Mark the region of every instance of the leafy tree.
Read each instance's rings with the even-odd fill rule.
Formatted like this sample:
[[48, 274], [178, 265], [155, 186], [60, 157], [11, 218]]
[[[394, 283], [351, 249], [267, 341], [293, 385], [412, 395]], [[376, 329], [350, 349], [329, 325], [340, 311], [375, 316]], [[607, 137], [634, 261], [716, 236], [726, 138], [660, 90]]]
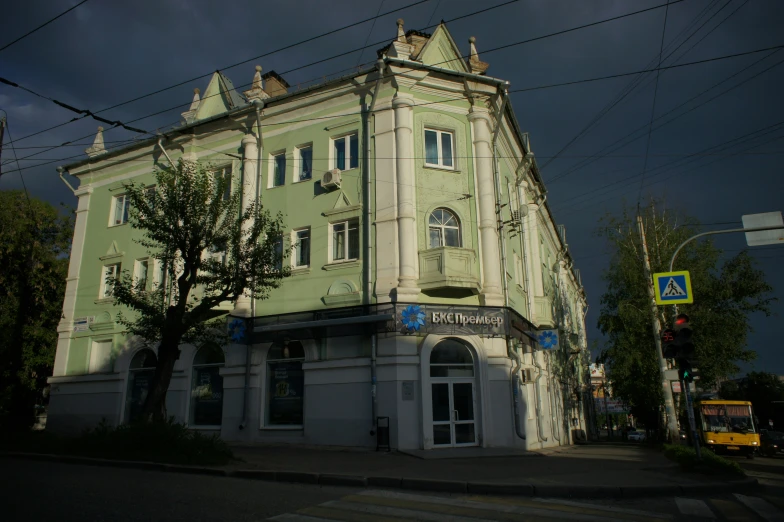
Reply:
[[129, 224], [142, 233], [136, 241], [148, 249], [151, 256], [165, 267], [165, 283], [151, 286], [144, 281], [135, 281], [132, 274], [126, 271], [120, 279], [111, 282], [116, 303], [131, 308], [131, 315], [118, 314], [118, 321], [126, 327], [126, 332], [150, 346], [158, 345], [157, 365], [142, 412], [143, 422], [166, 420], [165, 400], [174, 365], [180, 354], [179, 346], [184, 343], [199, 344], [210, 341], [224, 342], [226, 329], [215, 308], [223, 303], [232, 302], [244, 294], [265, 300], [271, 288], [277, 288], [289, 270], [283, 267], [283, 227], [280, 215], [274, 219], [255, 202], [243, 211], [241, 190], [229, 194], [232, 178], [215, 174], [209, 166], [181, 160], [176, 167], [165, 167], [155, 170], [156, 184], [155, 190], [138, 183], [126, 183], [126, 194], [130, 201]]
[[[624, 400], [636, 416], [655, 426], [663, 401], [654, 336], [651, 325], [650, 307], [635, 209], [625, 207], [619, 216], [608, 215], [603, 220], [599, 235], [607, 240], [612, 254], [609, 266], [602, 275], [607, 287], [602, 297], [598, 327], [608, 339], [600, 359], [609, 366], [608, 376], [616, 396]], [[757, 354], [747, 348], [746, 340], [751, 328], [748, 323], [749, 314], [760, 312], [770, 316], [771, 287], [745, 251], [726, 261], [720, 262], [721, 251], [709, 240], [690, 242], [678, 255], [674, 270], [689, 269], [695, 300], [694, 304], [679, 306], [679, 312], [690, 315], [701, 376], [700, 386], [708, 386], [739, 371], [738, 362], [750, 362]], [[697, 221], [663, 209], [662, 203], [653, 201], [641, 210], [653, 273], [669, 271], [669, 261], [674, 251], [683, 241], [700, 232]], [[671, 307], [658, 307], [659, 319], [663, 328], [671, 322], [672, 314]]]
[[750, 372], [744, 379], [723, 382], [719, 389], [719, 394], [722, 399], [731, 400], [740, 400], [752, 402], [754, 412], [760, 423], [760, 427], [764, 429], [768, 428], [768, 419], [774, 420], [777, 431], [781, 431], [784, 420], [781, 403], [784, 399], [784, 383], [775, 374], [763, 372]]
[[34, 198], [29, 199], [21, 191], [0, 191], [0, 424], [4, 429], [29, 427], [34, 420], [34, 406], [43, 403], [47, 376], [51, 375], [58, 336], [57, 327], [61, 314], [66, 282], [72, 225], [71, 214], [63, 214], [50, 204]]

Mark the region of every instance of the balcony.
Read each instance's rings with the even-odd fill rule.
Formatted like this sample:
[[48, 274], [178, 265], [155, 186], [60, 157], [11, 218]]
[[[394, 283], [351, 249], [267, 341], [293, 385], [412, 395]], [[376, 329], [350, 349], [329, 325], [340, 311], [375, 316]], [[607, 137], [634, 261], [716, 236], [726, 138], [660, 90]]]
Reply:
[[477, 274], [476, 255], [475, 250], [455, 247], [437, 247], [419, 252], [419, 268], [420, 272], [419, 287], [424, 290], [443, 289], [467, 289], [475, 294], [479, 292], [479, 279]]
[[553, 306], [551, 298], [546, 296], [537, 296], [534, 298], [535, 302], [535, 313], [536, 323], [542, 327], [554, 327], [555, 325], [553, 310]]

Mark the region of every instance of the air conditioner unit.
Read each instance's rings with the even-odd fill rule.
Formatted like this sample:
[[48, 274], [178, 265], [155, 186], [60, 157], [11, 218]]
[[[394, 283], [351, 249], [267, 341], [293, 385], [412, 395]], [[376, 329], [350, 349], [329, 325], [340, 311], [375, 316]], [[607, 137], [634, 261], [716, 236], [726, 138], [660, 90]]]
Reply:
[[341, 187], [341, 173], [340, 169], [333, 169], [324, 173], [321, 180], [321, 184], [322, 188], [327, 189], [335, 189]]

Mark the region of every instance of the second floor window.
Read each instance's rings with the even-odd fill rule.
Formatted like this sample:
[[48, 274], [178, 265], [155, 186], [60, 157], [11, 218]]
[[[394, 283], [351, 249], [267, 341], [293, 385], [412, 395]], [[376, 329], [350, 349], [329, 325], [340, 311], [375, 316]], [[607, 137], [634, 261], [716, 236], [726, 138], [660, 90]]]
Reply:
[[294, 236], [295, 245], [294, 248], [294, 267], [306, 267], [310, 265], [310, 228], [295, 231]]
[[149, 267], [149, 262], [146, 258], [141, 260], [137, 260], [134, 269], [134, 281], [136, 289], [141, 291], [145, 291], [147, 286], [148, 275]]
[[355, 219], [332, 224], [332, 261], [343, 261], [357, 259], [359, 258], [359, 237], [358, 220]]
[[429, 129], [425, 129], [425, 165], [449, 168], [454, 168], [453, 145], [453, 135], [451, 132]]
[[461, 247], [459, 221], [453, 213], [445, 209], [437, 209], [430, 215], [429, 222], [429, 236], [430, 248], [434, 248], [444, 246]]
[[[228, 167], [216, 170], [213, 174], [215, 185], [215, 190], [217, 191], [222, 189], [222, 199], [227, 201], [230, 197], [231, 193], [231, 169]], [[222, 188], [220, 184], [224, 181], [225, 185]]]
[[272, 187], [281, 186], [285, 184], [286, 160], [285, 153], [281, 153], [273, 156], [273, 166]]
[[312, 147], [308, 146], [309, 147], [303, 147], [299, 149], [299, 168], [298, 177], [299, 181], [308, 180], [312, 178]]
[[108, 298], [113, 297], [114, 286], [114, 282], [120, 278], [121, 270], [121, 266], [120, 262], [115, 264], [107, 265], [103, 267], [100, 296], [103, 298]]
[[127, 223], [129, 215], [130, 201], [127, 195], [124, 194], [113, 197], [113, 203], [112, 226]]
[[333, 152], [334, 156], [333, 163], [333, 168], [344, 170], [358, 168], [358, 134], [352, 134], [333, 139]]

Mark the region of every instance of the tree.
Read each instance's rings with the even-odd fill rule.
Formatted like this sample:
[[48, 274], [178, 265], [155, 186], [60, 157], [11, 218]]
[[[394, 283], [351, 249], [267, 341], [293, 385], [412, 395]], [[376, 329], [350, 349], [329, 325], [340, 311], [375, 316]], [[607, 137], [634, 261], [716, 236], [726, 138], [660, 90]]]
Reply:
[[270, 290], [277, 287], [289, 271], [283, 267], [283, 229], [281, 217], [273, 218], [255, 201], [242, 210], [242, 190], [229, 194], [233, 178], [214, 172], [209, 166], [180, 160], [176, 167], [163, 167], [155, 171], [156, 189], [134, 182], [126, 184], [126, 193], [130, 203], [129, 224], [142, 233], [135, 241], [148, 249], [149, 255], [165, 267], [163, 283], [151, 287], [126, 270], [120, 279], [110, 281], [116, 303], [131, 308], [131, 315], [118, 314], [118, 321], [125, 326], [127, 333], [150, 346], [157, 344], [158, 357], [155, 371], [142, 412], [143, 422], [166, 420], [165, 400], [174, 365], [180, 354], [179, 346], [184, 343], [225, 342], [226, 328], [215, 309], [219, 304], [235, 301], [244, 294], [259, 299], [266, 299]]
[[[609, 367], [608, 377], [612, 381], [615, 394], [629, 405], [635, 415], [655, 425], [663, 400], [654, 336], [651, 325], [650, 304], [643, 267], [641, 243], [636, 222], [636, 210], [625, 207], [620, 216], [607, 215], [603, 220], [599, 235], [607, 240], [612, 254], [609, 266], [602, 276], [607, 286], [602, 296], [598, 328], [608, 338], [601, 358]], [[770, 316], [771, 287], [765, 280], [762, 272], [754, 267], [754, 261], [745, 251], [724, 262], [720, 262], [721, 251], [709, 240], [690, 242], [678, 255], [674, 270], [689, 270], [695, 299], [694, 304], [679, 306], [679, 312], [689, 314], [701, 375], [700, 386], [708, 386], [739, 371], [738, 362], [752, 361], [756, 352], [747, 349], [747, 337], [751, 330], [747, 320], [750, 314], [760, 312]], [[683, 241], [699, 232], [697, 221], [663, 209], [661, 202], [652, 201], [649, 206], [641, 208], [653, 273], [668, 271], [670, 259], [674, 251]], [[671, 323], [672, 307], [658, 307], [662, 328]]]
[[745, 378], [733, 381], [726, 381], [721, 384], [719, 392], [721, 398], [727, 400], [739, 400], [752, 402], [753, 409], [760, 422], [760, 428], [767, 429], [769, 420], [774, 420], [777, 430], [781, 431], [783, 419], [782, 412], [782, 402], [784, 402], [784, 383], [775, 374], [763, 372], [750, 372]]
[[57, 327], [60, 320], [65, 289], [73, 224], [71, 214], [60, 213], [55, 207], [43, 201], [28, 197], [22, 191], [0, 191], [0, 425], [3, 429], [29, 427], [34, 420], [34, 406], [43, 403], [47, 377], [51, 375], [58, 336]]

